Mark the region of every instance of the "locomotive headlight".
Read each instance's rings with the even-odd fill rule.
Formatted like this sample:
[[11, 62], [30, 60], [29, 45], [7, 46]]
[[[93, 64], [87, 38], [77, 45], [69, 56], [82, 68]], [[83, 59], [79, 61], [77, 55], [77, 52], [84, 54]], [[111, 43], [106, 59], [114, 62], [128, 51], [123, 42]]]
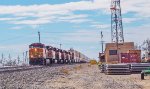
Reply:
[[33, 58], [33, 55], [31, 55], [31, 58]]
[[35, 47], [35, 52], [37, 52], [37, 49]]

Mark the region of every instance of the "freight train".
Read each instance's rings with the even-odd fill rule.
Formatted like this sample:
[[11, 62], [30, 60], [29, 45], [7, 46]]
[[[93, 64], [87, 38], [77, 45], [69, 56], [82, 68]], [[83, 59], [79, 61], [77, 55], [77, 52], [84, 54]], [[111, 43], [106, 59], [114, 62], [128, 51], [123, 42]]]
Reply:
[[88, 62], [89, 58], [80, 52], [77, 51], [73, 49], [68, 50], [64, 50], [51, 46], [46, 46], [45, 44], [39, 43], [34, 43], [30, 45], [29, 46], [29, 64], [32, 65], [48, 65], [56, 63], [58, 64], [62, 64], [67, 63], [65, 64], [72, 63], [83, 63]]

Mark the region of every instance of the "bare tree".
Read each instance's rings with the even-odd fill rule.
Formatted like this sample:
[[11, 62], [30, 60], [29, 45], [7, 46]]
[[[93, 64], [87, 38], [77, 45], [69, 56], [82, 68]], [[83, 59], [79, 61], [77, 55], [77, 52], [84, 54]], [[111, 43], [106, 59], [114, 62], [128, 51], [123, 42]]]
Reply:
[[141, 50], [141, 45], [139, 45], [136, 43], [134, 47], [134, 49]]
[[137, 42], [134, 46], [134, 49], [138, 49], [138, 45]]
[[142, 45], [143, 47], [144, 45], [143, 50], [148, 50], [146, 51], [150, 52], [150, 40], [148, 39], [144, 41]]
[[8, 66], [12, 66], [13, 64], [13, 63], [10, 53], [8, 56], [8, 59], [5, 65]]

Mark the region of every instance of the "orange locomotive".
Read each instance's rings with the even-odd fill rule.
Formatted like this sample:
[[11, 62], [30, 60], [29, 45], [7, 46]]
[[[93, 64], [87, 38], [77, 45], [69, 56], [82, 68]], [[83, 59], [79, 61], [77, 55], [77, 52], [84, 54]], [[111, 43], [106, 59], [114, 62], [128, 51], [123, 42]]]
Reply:
[[29, 57], [30, 61], [29, 59], [29, 64], [34, 65], [38, 64], [41, 65], [44, 63], [45, 63], [46, 55], [46, 48], [44, 44], [38, 43], [34, 43], [30, 45], [29, 46]]
[[29, 46], [29, 64], [32, 65], [49, 65], [53, 63], [61, 64], [66, 63], [70, 63], [81, 62], [85, 61], [85, 63], [88, 58], [79, 52], [74, 50], [70, 50], [68, 51], [60, 49], [50, 46], [45, 46], [44, 44], [40, 43], [34, 43], [30, 45]]

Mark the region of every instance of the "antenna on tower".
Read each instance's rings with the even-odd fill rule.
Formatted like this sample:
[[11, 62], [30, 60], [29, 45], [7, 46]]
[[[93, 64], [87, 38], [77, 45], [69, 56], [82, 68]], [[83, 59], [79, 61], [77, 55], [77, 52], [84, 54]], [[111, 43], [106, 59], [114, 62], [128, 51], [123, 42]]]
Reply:
[[123, 28], [122, 21], [121, 8], [120, 4], [120, 0], [111, 0], [111, 9], [110, 7], [111, 11], [111, 38], [112, 42], [116, 42], [117, 44], [120, 43], [124, 43]]

